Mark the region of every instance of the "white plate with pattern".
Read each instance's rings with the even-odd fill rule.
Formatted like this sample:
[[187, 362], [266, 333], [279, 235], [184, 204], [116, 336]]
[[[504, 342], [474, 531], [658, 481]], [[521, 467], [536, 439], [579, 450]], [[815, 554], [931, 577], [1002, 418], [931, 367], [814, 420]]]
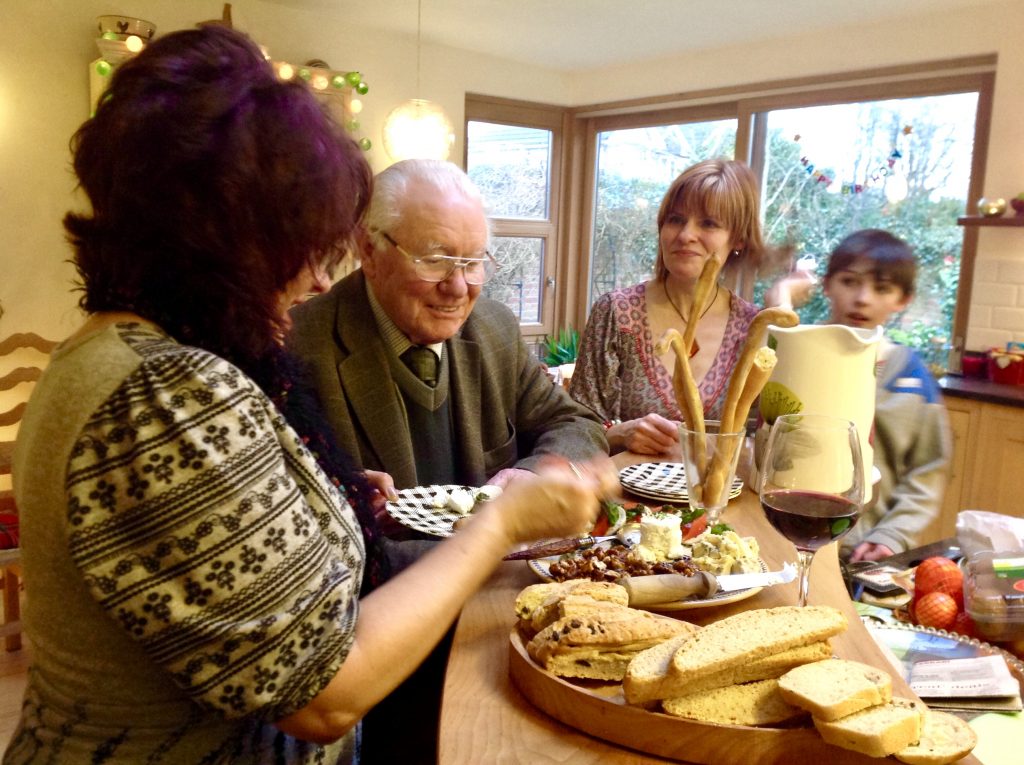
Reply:
[[[646, 498], [672, 502], [688, 502], [688, 494], [685, 467], [682, 463], [664, 462], [650, 462], [627, 466], [620, 471], [619, 475], [622, 486], [631, 492]], [[736, 497], [742, 492], [743, 484], [741, 479], [735, 478], [729, 493], [730, 500]]]
[[[726, 592], [720, 592], [709, 598], [699, 598], [680, 600], [659, 604], [642, 606], [640, 610], [669, 611], [676, 611], [717, 606], [735, 602], [751, 597], [761, 591], [764, 587], [754, 587], [745, 589]], [[549, 582], [554, 581], [550, 571], [550, 566], [552, 562], [574, 555], [576, 553], [569, 553], [564, 555], [531, 560], [527, 561], [529, 567], [542, 581]], [[767, 572], [768, 568], [763, 559], [759, 559], [760, 566], [762, 572]], [[612, 542], [599, 542], [600, 546], [609, 546]]]
[[[443, 491], [446, 496], [454, 490], [465, 490], [477, 498], [477, 506], [488, 499], [477, 497], [482, 493], [480, 488], [456, 485], [431, 485], [415, 487], [398, 491], [398, 500], [387, 502], [386, 509], [389, 515], [404, 526], [432, 536], [447, 537], [452, 535], [454, 521], [467, 516], [449, 506], [435, 507], [435, 496]], [[496, 492], [494, 496], [501, 491], [490, 485], [487, 490]]]

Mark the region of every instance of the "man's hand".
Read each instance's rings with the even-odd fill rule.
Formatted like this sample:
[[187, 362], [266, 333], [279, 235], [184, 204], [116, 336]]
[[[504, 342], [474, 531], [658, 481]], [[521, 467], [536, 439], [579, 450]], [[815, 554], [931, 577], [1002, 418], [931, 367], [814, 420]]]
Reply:
[[490, 478], [486, 484], [497, 486], [503, 489], [510, 483], [518, 478], [530, 477], [536, 475], [530, 471], [517, 468], [508, 468], [500, 471]]

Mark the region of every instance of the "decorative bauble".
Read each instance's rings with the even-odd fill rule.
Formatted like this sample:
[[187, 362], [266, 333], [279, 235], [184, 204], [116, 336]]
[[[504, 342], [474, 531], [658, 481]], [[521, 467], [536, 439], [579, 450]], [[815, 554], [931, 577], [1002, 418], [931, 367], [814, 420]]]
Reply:
[[362, 80], [362, 76], [360, 72], [356, 71], [350, 71], [345, 76], [348, 84], [354, 87], [359, 85]]
[[1015, 213], [1019, 217], [1024, 216], [1024, 193], [1019, 194], [1010, 201], [1010, 204]]
[[978, 201], [978, 211], [982, 216], [989, 217], [1000, 217], [1006, 212], [1007, 206], [1006, 200], [1002, 198], [995, 198], [991, 199], [983, 198]]

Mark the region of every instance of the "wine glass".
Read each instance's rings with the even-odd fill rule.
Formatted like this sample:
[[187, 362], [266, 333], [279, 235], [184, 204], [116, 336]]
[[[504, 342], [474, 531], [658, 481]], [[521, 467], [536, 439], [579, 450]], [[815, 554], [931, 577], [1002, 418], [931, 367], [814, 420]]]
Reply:
[[775, 529], [795, 545], [798, 556], [799, 586], [799, 606], [805, 606], [807, 602], [809, 569], [815, 552], [825, 545], [846, 535], [854, 526], [864, 505], [864, 475], [861, 449], [856, 426], [852, 421], [832, 416], [811, 414], [791, 414], [778, 417], [772, 426], [760, 473], [759, 496], [766, 518]]

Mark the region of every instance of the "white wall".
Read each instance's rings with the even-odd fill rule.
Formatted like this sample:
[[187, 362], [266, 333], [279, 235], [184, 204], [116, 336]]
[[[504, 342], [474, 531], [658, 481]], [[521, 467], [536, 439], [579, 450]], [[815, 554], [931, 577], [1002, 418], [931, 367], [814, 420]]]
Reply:
[[[1010, 197], [1024, 190], [1024, 145], [1019, 127], [1024, 120], [1024, 3], [1002, 1], [972, 12], [928, 16], [900, 24], [843, 29], [842, 34], [798, 37], [613, 69], [570, 75], [452, 49], [425, 45], [421, 57], [421, 92], [416, 94], [416, 48], [413, 36], [398, 37], [368, 28], [350, 28], [342, 12], [302, 11], [262, 0], [238, 0], [233, 3], [233, 22], [267, 47], [273, 58], [300, 63], [319, 57], [337, 69], [360, 69], [370, 87], [361, 119], [363, 131], [375, 144], [368, 157], [377, 170], [389, 161], [379, 147], [380, 126], [389, 109], [415, 94], [440, 102], [458, 127], [462, 125], [464, 93], [468, 91], [555, 104], [578, 105], [766, 80], [994, 52], [999, 62], [985, 195]], [[70, 288], [73, 273], [60, 222], [65, 210], [78, 204], [69, 167], [68, 138], [88, 115], [88, 64], [97, 57], [93, 19], [100, 14], [121, 13], [154, 21], [158, 35], [219, 16], [222, 3], [209, 0], [138, 0], [123, 2], [82, 0], [2, 0], [0, 18], [8, 33], [0, 50], [0, 223], [3, 232], [0, 260], [0, 301], [7, 312], [0, 322], [0, 335], [30, 330], [55, 339], [72, 331], [80, 318]], [[981, 231], [981, 255], [967, 347], [978, 348], [1012, 339], [1024, 341], [1024, 230], [988, 229]], [[978, 302], [989, 281], [1003, 285], [999, 306]], [[451, 159], [461, 162], [462, 140], [459, 134]]]

